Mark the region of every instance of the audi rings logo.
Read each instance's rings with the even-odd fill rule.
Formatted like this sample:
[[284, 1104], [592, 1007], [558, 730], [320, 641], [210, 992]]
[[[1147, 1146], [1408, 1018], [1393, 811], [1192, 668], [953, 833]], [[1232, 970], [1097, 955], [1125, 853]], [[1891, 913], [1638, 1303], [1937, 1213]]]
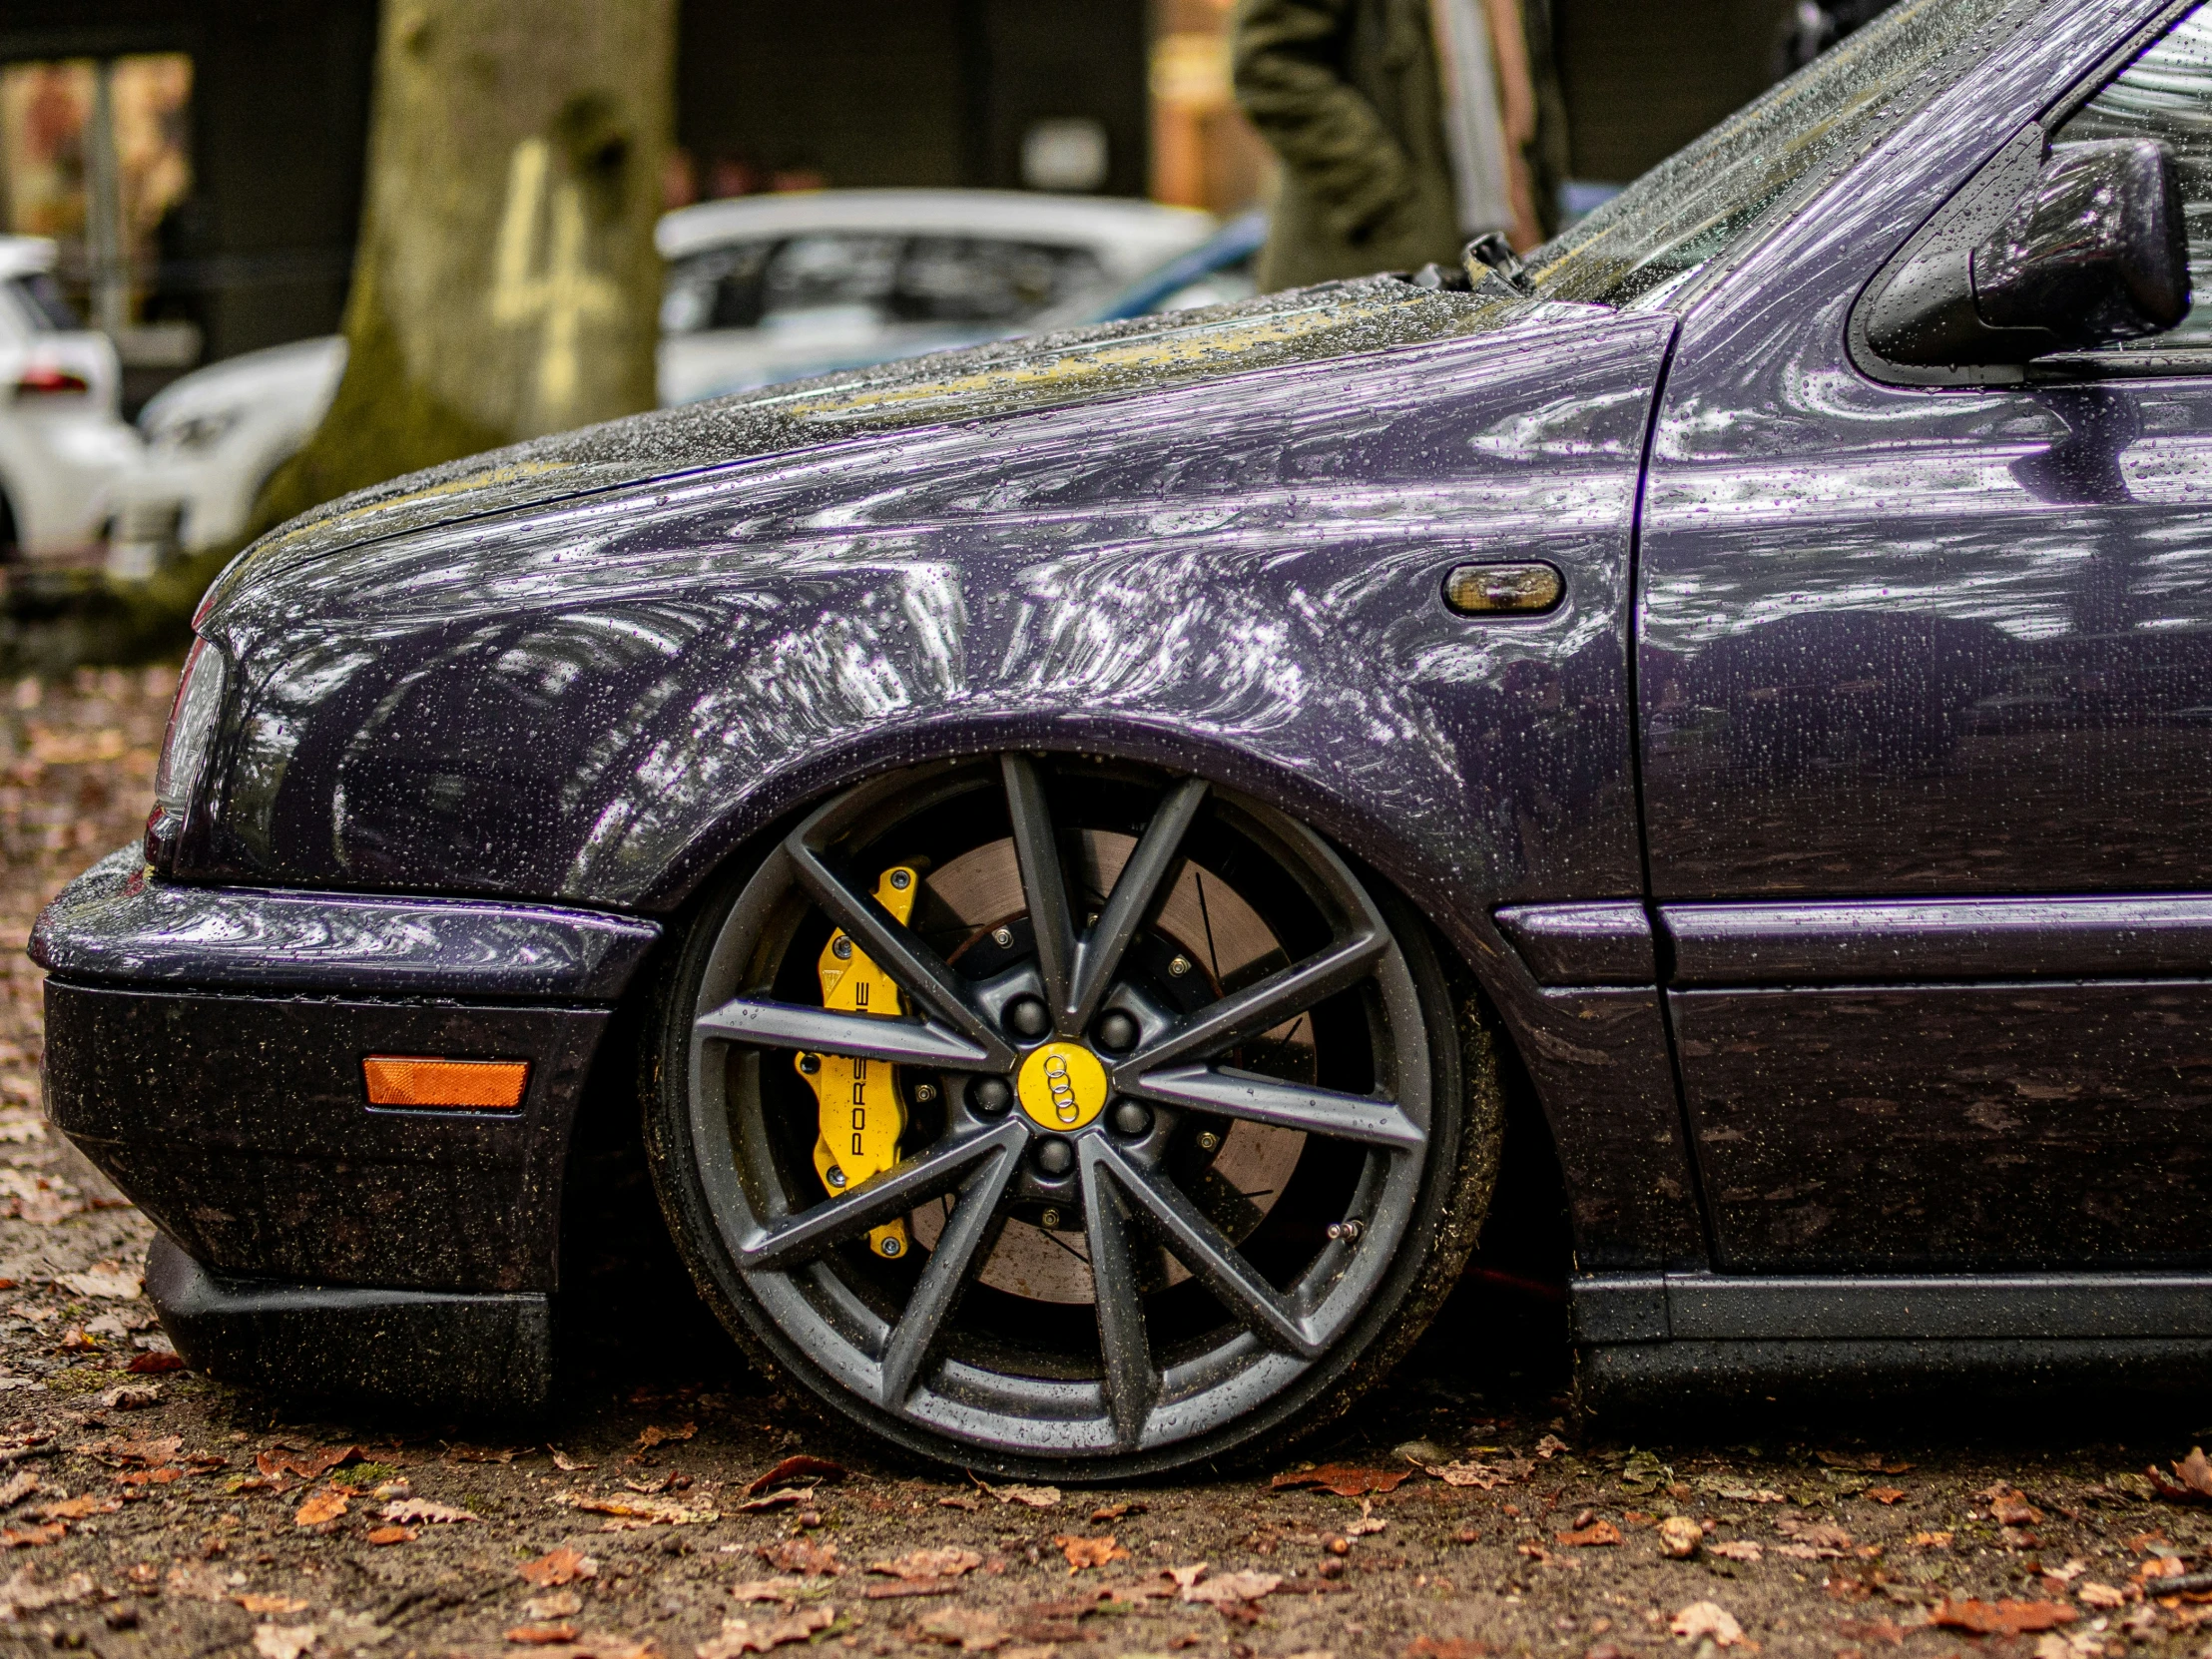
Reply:
[[1044, 1069], [1054, 1111], [1062, 1124], [1072, 1126], [1078, 1122], [1082, 1114], [1065, 1057], [1058, 1053], [1047, 1056]]
[[1108, 1076], [1099, 1058], [1081, 1043], [1053, 1042], [1031, 1051], [1020, 1066], [1016, 1088], [1023, 1111], [1037, 1125], [1057, 1133], [1082, 1129], [1099, 1116], [1109, 1092]]

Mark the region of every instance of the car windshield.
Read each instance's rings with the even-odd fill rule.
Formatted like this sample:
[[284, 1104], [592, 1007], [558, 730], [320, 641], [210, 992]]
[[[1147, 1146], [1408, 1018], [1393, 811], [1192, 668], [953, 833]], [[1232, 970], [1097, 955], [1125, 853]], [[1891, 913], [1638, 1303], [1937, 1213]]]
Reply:
[[2013, 0], [1905, 0], [1790, 79], [1638, 180], [1612, 201], [1529, 257], [1532, 280], [1544, 297], [1620, 305], [1674, 286], [1737, 245], [1767, 211], [1794, 193], [1831, 177], [1936, 90], [1921, 74]]

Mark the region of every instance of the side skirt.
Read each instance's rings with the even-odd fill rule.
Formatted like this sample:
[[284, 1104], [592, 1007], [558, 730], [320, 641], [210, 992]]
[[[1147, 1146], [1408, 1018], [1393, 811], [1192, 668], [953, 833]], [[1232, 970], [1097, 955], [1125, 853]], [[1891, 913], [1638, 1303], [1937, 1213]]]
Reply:
[[1641, 1415], [1669, 1406], [1751, 1399], [2004, 1391], [2083, 1383], [2162, 1390], [2212, 1386], [2212, 1276], [2183, 1274], [1753, 1278], [1697, 1274], [1587, 1276], [1571, 1283], [1578, 1388], [1584, 1408], [1597, 1417]]
[[147, 1255], [146, 1290], [180, 1356], [197, 1372], [291, 1398], [353, 1398], [451, 1410], [465, 1415], [534, 1414], [547, 1407], [554, 1383], [550, 1297], [531, 1293], [470, 1294], [315, 1286], [233, 1278], [211, 1272], [164, 1236], [157, 1236]]

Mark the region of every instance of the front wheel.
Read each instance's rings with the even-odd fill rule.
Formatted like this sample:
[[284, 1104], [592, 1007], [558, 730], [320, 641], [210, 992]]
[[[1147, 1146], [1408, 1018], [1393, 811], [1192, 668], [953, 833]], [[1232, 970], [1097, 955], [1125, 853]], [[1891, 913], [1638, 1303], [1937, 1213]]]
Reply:
[[1417, 917], [1372, 888], [1312, 830], [1225, 789], [1113, 764], [1012, 755], [891, 774], [834, 798], [706, 903], [666, 986], [648, 1090], [647, 1148], [665, 1211], [703, 1293], [750, 1354], [832, 1411], [916, 1453], [1001, 1474], [1074, 1479], [1130, 1478], [1302, 1432], [1341, 1411], [1416, 1339], [1462, 1267], [1488, 1202], [1502, 1121], [1496, 1067], [1470, 995], [1462, 1013]]

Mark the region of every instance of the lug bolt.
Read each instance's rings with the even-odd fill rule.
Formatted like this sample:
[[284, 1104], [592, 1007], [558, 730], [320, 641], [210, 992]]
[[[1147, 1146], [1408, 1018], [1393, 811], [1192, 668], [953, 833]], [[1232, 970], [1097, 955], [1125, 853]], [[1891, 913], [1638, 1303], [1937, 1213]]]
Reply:
[[804, 1074], [812, 1076], [820, 1072], [822, 1061], [819, 1055], [810, 1053], [799, 1056], [798, 1069]]
[[1124, 1052], [1136, 1042], [1140, 1029], [1135, 1018], [1123, 1009], [1109, 1010], [1099, 1021], [1096, 1030], [1097, 1041], [1101, 1047], [1114, 1052]]
[[1152, 1113], [1143, 1104], [1130, 1100], [1124, 1100], [1116, 1104], [1111, 1115], [1112, 1126], [1117, 1133], [1132, 1139], [1145, 1135], [1152, 1126]]
[[1187, 975], [1192, 969], [1193, 964], [1186, 956], [1178, 954], [1171, 960], [1168, 970], [1171, 976], [1180, 977]]
[[840, 934], [832, 940], [831, 950], [834, 956], [841, 960], [850, 958], [854, 947], [849, 937]]
[[911, 885], [912, 877], [911, 872], [900, 867], [890, 872], [889, 883], [894, 890], [902, 891]]
[[831, 1188], [840, 1190], [845, 1187], [847, 1179], [841, 1168], [833, 1165], [829, 1171], [826, 1178], [828, 1185]]
[[1001, 948], [1006, 948], [1011, 946], [1013, 942], [1013, 935], [1010, 928], [1002, 926], [993, 930], [990, 936], [993, 943]]
[[1073, 1145], [1062, 1138], [1053, 1137], [1042, 1140], [1038, 1145], [1033, 1156], [1034, 1163], [1039, 1172], [1049, 1178], [1063, 1177], [1074, 1167], [1076, 1156]]
[[919, 1103], [927, 1103], [932, 1101], [936, 1098], [937, 1092], [935, 1086], [927, 1083], [923, 1083], [916, 1086], [914, 1090], [914, 1098]]
[[971, 1106], [978, 1112], [988, 1116], [996, 1116], [1008, 1110], [1013, 1102], [1013, 1089], [1005, 1079], [997, 1077], [983, 1077], [969, 1084], [968, 1097]]
[[1364, 1231], [1364, 1224], [1356, 1218], [1330, 1225], [1326, 1230], [1326, 1236], [1330, 1241], [1356, 1242]]
[[1211, 1153], [1217, 1150], [1221, 1143], [1221, 1138], [1217, 1133], [1210, 1131], [1203, 1131], [1196, 1136], [1196, 1146], [1203, 1152]]
[[879, 1245], [880, 1254], [886, 1258], [897, 1258], [902, 1252], [902, 1245], [897, 1237], [885, 1237]]
[[1014, 999], [1007, 1009], [1005, 1017], [1008, 1027], [1019, 1036], [1033, 1038], [1042, 1036], [1050, 1030], [1052, 1021], [1049, 1011], [1041, 1000], [1033, 996], [1022, 996]]
[[1048, 1208], [1041, 1213], [1039, 1220], [1041, 1226], [1048, 1230], [1055, 1230], [1060, 1227], [1062, 1219], [1059, 1210]]

